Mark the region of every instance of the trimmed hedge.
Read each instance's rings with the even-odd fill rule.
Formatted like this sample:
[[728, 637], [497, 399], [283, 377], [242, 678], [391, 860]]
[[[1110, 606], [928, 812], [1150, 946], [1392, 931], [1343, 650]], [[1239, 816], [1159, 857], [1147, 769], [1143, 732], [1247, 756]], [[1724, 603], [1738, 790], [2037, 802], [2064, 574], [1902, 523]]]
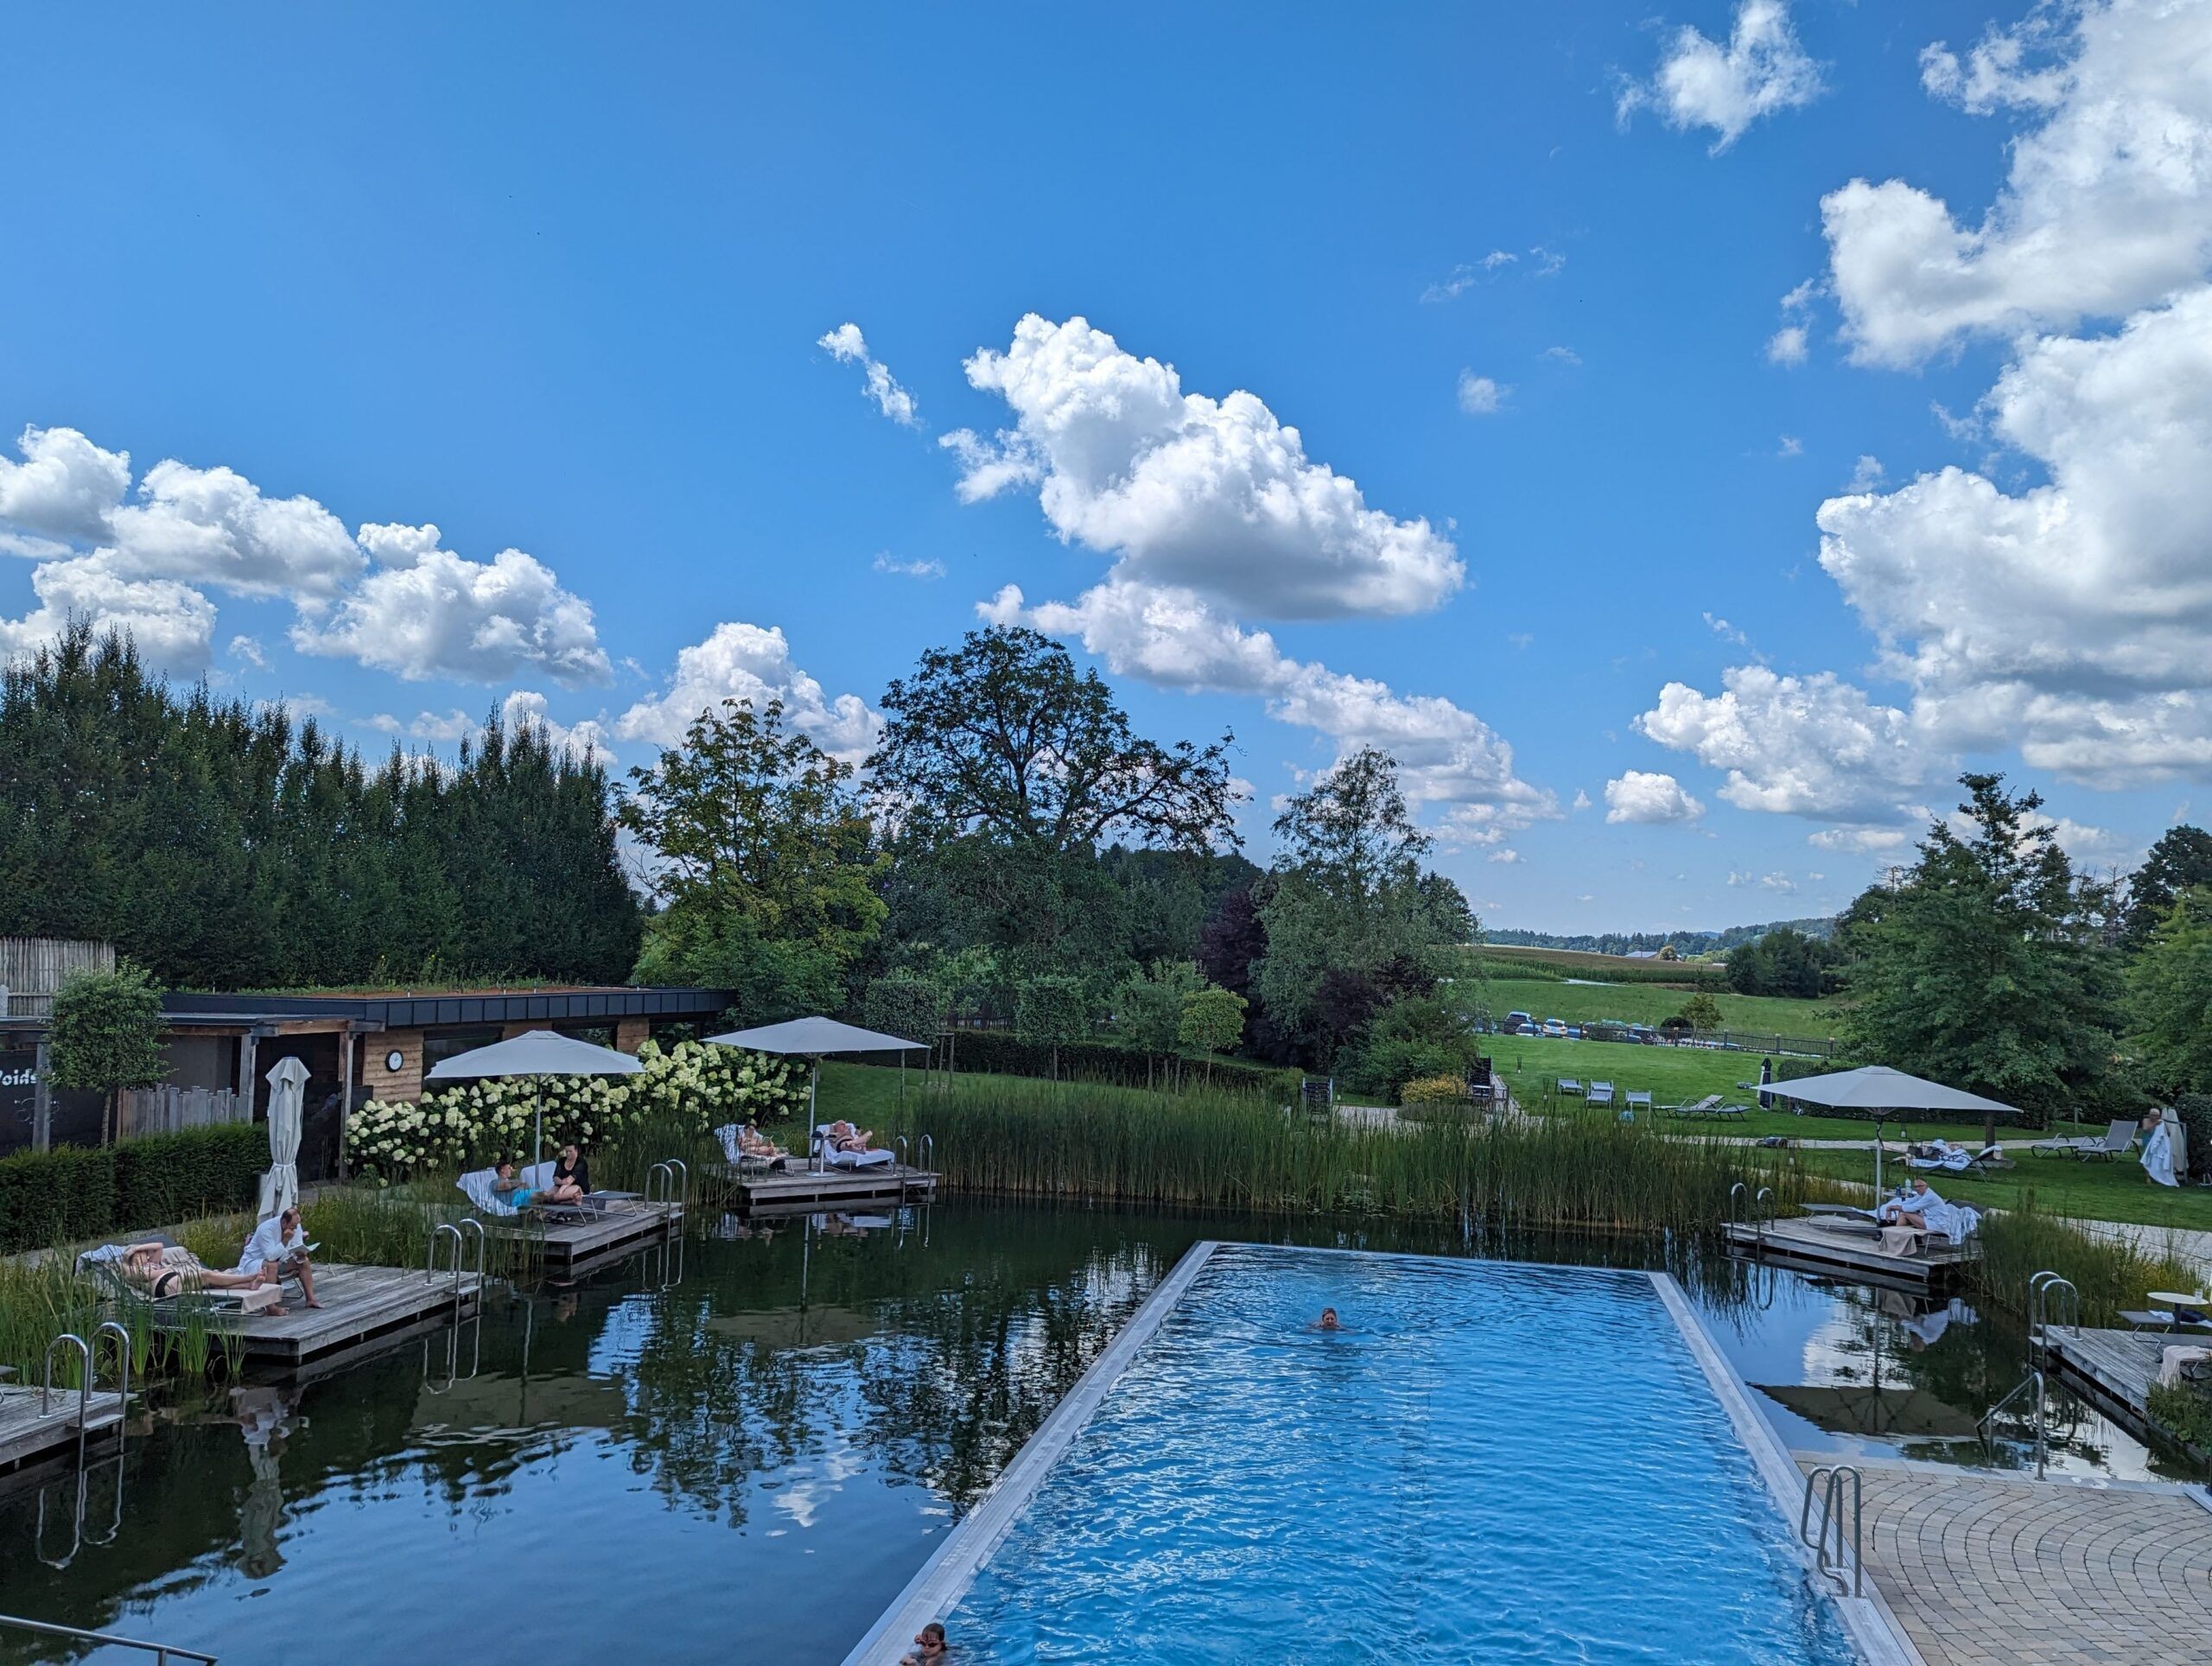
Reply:
[[[1145, 1087], [1149, 1078], [1157, 1085], [1164, 1056], [1097, 1041], [1061, 1043], [1058, 1050], [1060, 1074], [1065, 1078], [1126, 1087]], [[957, 1070], [1046, 1078], [1052, 1074], [1053, 1048], [1048, 1045], [1026, 1042], [1006, 1032], [957, 1031], [951, 1055]], [[1270, 1087], [1286, 1073], [1273, 1067], [1239, 1060], [1215, 1059], [1211, 1065], [1211, 1080], [1215, 1086], [1257, 1091]], [[1186, 1086], [1207, 1081], [1208, 1066], [1204, 1059], [1179, 1059]]]
[[2172, 1109], [2185, 1129], [2185, 1154], [2192, 1178], [2212, 1183], [2212, 1094], [2188, 1093], [2177, 1097]]
[[267, 1130], [263, 1125], [238, 1123], [140, 1137], [101, 1148], [64, 1147], [43, 1153], [27, 1151], [0, 1160], [0, 1253], [10, 1253], [173, 1223], [193, 1215], [251, 1208], [269, 1160]]

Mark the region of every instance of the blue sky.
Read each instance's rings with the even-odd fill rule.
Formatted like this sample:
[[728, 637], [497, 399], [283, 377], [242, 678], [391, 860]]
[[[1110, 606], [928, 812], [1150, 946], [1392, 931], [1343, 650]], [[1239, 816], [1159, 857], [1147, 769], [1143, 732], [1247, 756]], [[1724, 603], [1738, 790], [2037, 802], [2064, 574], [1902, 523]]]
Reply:
[[[1365, 740], [1400, 750], [1448, 870], [1494, 923], [1567, 929], [1711, 926], [1839, 907], [1976, 766], [2039, 786], [2083, 860], [2124, 863], [2180, 812], [2212, 764], [2203, 578], [2212, 541], [2206, 276], [2212, 220], [2212, 7], [2111, 0], [2044, 6], [1705, 0], [1668, 6], [1198, 9], [785, 9], [440, 6], [118, 15], [49, 7], [16, 20], [0, 74], [11, 208], [0, 312], [0, 651], [23, 652], [73, 607], [128, 623], [177, 674], [315, 709], [359, 745], [437, 744], [511, 698], [639, 764], [705, 698], [780, 691], [829, 747], [863, 752], [884, 683], [989, 612], [1053, 628], [1160, 734], [1236, 734], [1251, 849], [1265, 858], [1269, 801]], [[2176, 152], [2153, 169], [2113, 110], [2142, 111]]]

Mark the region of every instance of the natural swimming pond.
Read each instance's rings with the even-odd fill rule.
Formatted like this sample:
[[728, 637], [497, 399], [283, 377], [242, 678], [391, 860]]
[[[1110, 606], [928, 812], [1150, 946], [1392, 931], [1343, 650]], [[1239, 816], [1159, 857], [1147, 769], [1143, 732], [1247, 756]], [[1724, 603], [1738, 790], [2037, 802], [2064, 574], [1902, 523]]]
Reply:
[[[1446, 1231], [953, 1203], [876, 1228], [834, 1218], [753, 1228], [728, 1220], [671, 1257], [652, 1253], [575, 1287], [493, 1300], [483, 1321], [307, 1382], [162, 1393], [129, 1443], [118, 1519], [110, 1468], [92, 1477], [84, 1540], [63, 1567], [41, 1560], [37, 1476], [0, 1478], [0, 1612], [202, 1647], [234, 1663], [339, 1657], [546, 1663], [636, 1657], [840, 1661], [1192, 1243], [1206, 1237], [1647, 1265], [1651, 1246], [1621, 1239], [1470, 1245]], [[1694, 1262], [1675, 1269], [1720, 1346], [1751, 1383], [1829, 1390], [1793, 1409], [1762, 1402], [1788, 1444], [1983, 1458], [1978, 1444], [1955, 1435], [2019, 1377], [2019, 1334], [1951, 1313], [1890, 1313], [1867, 1292], [1837, 1293], [1789, 1275]], [[2141, 1450], [2093, 1419], [2081, 1423], [2061, 1463], [2122, 1475], [2142, 1472]], [[43, 1557], [60, 1561], [72, 1548], [74, 1479], [48, 1485]], [[0, 1661], [70, 1658], [0, 1631]], [[1594, 1371], [1577, 1392], [1593, 1406], [1630, 1392], [1624, 1383]]]

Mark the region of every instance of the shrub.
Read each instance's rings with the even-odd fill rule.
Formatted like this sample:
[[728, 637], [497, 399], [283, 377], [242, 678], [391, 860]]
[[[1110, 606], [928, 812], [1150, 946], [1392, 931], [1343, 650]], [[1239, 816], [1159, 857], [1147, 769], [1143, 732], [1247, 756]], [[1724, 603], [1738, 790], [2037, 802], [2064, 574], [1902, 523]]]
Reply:
[[901, 1038], [931, 1045], [943, 1027], [950, 1002], [944, 989], [933, 980], [916, 971], [901, 969], [875, 979], [868, 985], [862, 1004], [862, 1021], [869, 1027]]
[[1449, 1074], [1438, 1074], [1416, 1078], [1405, 1082], [1400, 1092], [1400, 1103], [1404, 1106], [1459, 1103], [1469, 1098], [1465, 1078]]
[[125, 1141], [118, 1146], [95, 1148], [64, 1147], [46, 1152], [24, 1151], [0, 1160], [0, 1254], [14, 1252], [172, 1223], [196, 1211], [248, 1208], [255, 1199], [258, 1176], [269, 1163], [266, 1128], [252, 1124], [226, 1124]]
[[2182, 1384], [2168, 1385], [2153, 1383], [2149, 1389], [2145, 1406], [2151, 1421], [2169, 1435], [2201, 1453], [2212, 1452], [2212, 1393], [2196, 1386]]
[[690, 1040], [665, 1052], [648, 1040], [637, 1054], [644, 1068], [632, 1076], [486, 1079], [427, 1095], [419, 1103], [370, 1101], [350, 1118], [348, 1153], [365, 1177], [385, 1183], [427, 1167], [471, 1167], [527, 1149], [540, 1116], [547, 1149], [573, 1140], [590, 1153], [645, 1122], [678, 1125], [699, 1133], [725, 1120], [773, 1121], [789, 1115], [804, 1100], [804, 1069], [787, 1059]]

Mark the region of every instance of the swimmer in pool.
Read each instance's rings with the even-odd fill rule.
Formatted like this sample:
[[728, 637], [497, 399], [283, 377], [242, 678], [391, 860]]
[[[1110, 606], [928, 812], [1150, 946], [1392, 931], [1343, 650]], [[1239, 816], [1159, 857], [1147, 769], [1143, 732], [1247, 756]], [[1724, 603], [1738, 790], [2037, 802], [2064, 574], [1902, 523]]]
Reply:
[[1337, 1311], [1332, 1306], [1323, 1308], [1319, 1317], [1312, 1328], [1321, 1332], [1334, 1332], [1341, 1329]]

